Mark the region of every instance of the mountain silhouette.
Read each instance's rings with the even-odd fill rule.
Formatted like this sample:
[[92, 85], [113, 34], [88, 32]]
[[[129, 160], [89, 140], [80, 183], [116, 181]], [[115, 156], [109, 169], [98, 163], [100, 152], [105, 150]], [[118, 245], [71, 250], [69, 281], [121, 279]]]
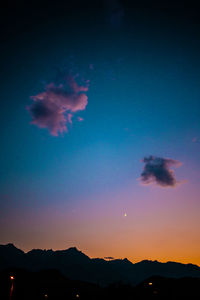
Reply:
[[11, 268], [20, 268], [32, 271], [37, 271], [54, 269], [59, 271], [64, 275], [73, 280], [80, 280], [103, 285], [107, 285], [116, 282], [120, 282], [133, 285], [139, 284], [139, 283], [152, 276], [158, 276], [175, 278], [190, 277], [200, 277], [200, 269], [197, 265], [172, 262], [163, 263], [156, 261], [143, 260], [143, 261], [134, 264], [127, 259], [118, 259], [106, 260], [99, 258], [94, 258], [92, 259], [74, 247], [64, 250], [56, 250], [58, 251], [48, 250], [34, 249], [26, 253], [16, 247], [12, 244], [8, 244], [6, 245], [0, 245], [0, 270], [2, 271]]

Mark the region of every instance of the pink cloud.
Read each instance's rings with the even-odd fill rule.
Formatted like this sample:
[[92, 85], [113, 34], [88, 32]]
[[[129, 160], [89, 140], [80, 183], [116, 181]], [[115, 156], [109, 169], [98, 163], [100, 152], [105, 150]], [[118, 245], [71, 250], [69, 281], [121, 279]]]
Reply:
[[79, 111], [85, 110], [88, 103], [88, 98], [86, 94], [88, 90], [88, 82], [85, 86], [81, 85], [78, 85], [74, 78], [72, 76], [68, 76], [64, 84], [55, 85], [53, 82], [47, 85], [44, 91], [30, 98], [34, 101], [28, 108], [28, 109], [32, 117], [32, 124], [36, 125], [40, 128], [47, 128], [52, 135], [56, 136], [60, 133], [67, 132], [67, 124], [72, 124], [72, 120], [73, 114]]
[[196, 137], [195, 136], [192, 140], [193, 143], [197, 143], [200, 142], [200, 138]]
[[77, 118], [79, 122], [81, 122], [85, 119], [81, 118], [83, 117], [79, 117]]
[[68, 121], [71, 125], [72, 123], [72, 119], [73, 115], [70, 113], [68, 113]]

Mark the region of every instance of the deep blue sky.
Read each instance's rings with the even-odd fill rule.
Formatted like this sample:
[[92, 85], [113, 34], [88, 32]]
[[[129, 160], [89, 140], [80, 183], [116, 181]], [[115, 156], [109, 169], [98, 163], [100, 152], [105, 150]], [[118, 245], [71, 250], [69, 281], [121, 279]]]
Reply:
[[[133, 259], [147, 258], [170, 259], [200, 263], [198, 253], [200, 245], [197, 216], [200, 206], [197, 196], [199, 193], [200, 101], [199, 81], [200, 77], [200, 38], [199, 10], [185, 7], [186, 2], [181, 2], [147, 5], [147, 1], [133, 6], [130, 1], [111, 1], [109, 8], [100, 1], [95, 3], [77, 1], [74, 6], [66, 3], [63, 7], [39, 4], [32, 7], [18, 6], [15, 12], [11, 7], [6, 10], [2, 21], [4, 29], [2, 43], [1, 116], [0, 120], [2, 129], [0, 155], [1, 174], [0, 185], [1, 193], [0, 198], [2, 243], [13, 242], [25, 249], [33, 247], [62, 248], [74, 244], [94, 256], [127, 256]], [[58, 69], [67, 73], [68, 69], [89, 80], [88, 103], [85, 110], [76, 113], [67, 133], [56, 137], [51, 135], [48, 129], [43, 129], [31, 124], [31, 116], [26, 108], [33, 102], [30, 97], [42, 92], [46, 84], [57, 81]], [[139, 179], [143, 168], [142, 158], [149, 155], [181, 161], [183, 165], [174, 171], [177, 179], [183, 183], [176, 187], [171, 187], [164, 189], [158, 186], [142, 186]], [[144, 251], [145, 245], [139, 240], [142, 236], [146, 241], [145, 225], [152, 230], [152, 247], [148, 253]], [[173, 239], [169, 242], [168, 237], [173, 228], [177, 229], [177, 235], [181, 235], [180, 242], [173, 250]], [[111, 239], [112, 235], [113, 243], [122, 242], [123, 247], [117, 250], [110, 245], [103, 245], [103, 240]], [[129, 218], [127, 225], [120, 226], [120, 218], [127, 211]], [[157, 246], [164, 238], [166, 246], [158, 253]], [[53, 217], [54, 237], [47, 231]], [[135, 231], [135, 241], [139, 248], [132, 246], [133, 227]], [[109, 235], [100, 227], [103, 223], [107, 224]], [[178, 248], [186, 246], [187, 250], [182, 254], [178, 253]], [[69, 228], [66, 234], [62, 231], [64, 223]], [[126, 240], [116, 234], [122, 230]], [[90, 234], [91, 227], [96, 228], [96, 234]], [[184, 235], [185, 223], [190, 231]], [[84, 118], [83, 122], [78, 122], [77, 116]], [[155, 229], [160, 226], [163, 230], [158, 233]], [[117, 4], [119, 16], [114, 13]], [[143, 213], [144, 220], [137, 217]], [[152, 212], [145, 218], [147, 211]], [[194, 236], [195, 243], [189, 236]]]

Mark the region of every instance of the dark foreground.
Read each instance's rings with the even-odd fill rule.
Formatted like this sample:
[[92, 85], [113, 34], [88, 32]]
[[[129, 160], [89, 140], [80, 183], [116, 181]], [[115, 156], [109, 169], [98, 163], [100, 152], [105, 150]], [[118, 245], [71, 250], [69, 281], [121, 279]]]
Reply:
[[[121, 283], [120, 282], [104, 287], [98, 285], [80, 281], [70, 280], [65, 277], [59, 272], [55, 270], [49, 270], [37, 272], [32, 272], [16, 269], [18, 270], [8, 270], [0, 272], [0, 299], [4, 300], [9, 299], [31, 300], [32, 299], [74, 299], [79, 300], [86, 299], [84, 300], [105, 299], [184, 299], [200, 299], [200, 278], [187, 278], [177, 279], [157, 277], [152, 277], [136, 286], [135, 287]], [[13, 290], [12, 295], [10, 295], [12, 284], [13, 282]]]

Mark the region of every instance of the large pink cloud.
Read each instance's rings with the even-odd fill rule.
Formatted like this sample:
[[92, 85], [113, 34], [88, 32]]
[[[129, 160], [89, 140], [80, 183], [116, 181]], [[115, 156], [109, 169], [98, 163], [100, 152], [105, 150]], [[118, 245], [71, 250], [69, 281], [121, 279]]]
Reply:
[[60, 133], [66, 132], [68, 123], [72, 124], [72, 120], [73, 114], [79, 111], [85, 110], [88, 102], [88, 98], [86, 94], [88, 90], [88, 85], [78, 85], [74, 78], [72, 76], [68, 76], [64, 83], [57, 85], [51, 83], [45, 87], [44, 91], [30, 98], [34, 101], [28, 108], [28, 109], [32, 117], [32, 124], [34, 124], [41, 128], [47, 128], [52, 135], [56, 136]]

